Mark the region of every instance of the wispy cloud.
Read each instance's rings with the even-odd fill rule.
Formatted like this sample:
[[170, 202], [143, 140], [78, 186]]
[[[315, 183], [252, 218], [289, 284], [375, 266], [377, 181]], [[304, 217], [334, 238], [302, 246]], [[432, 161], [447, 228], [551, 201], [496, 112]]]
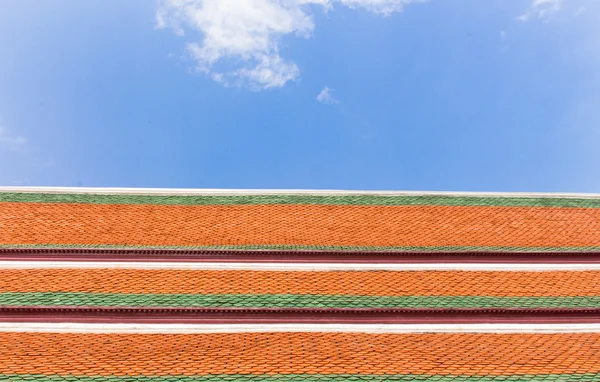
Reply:
[[333, 89], [328, 88], [326, 85], [316, 97], [316, 100], [321, 103], [326, 104], [335, 104], [339, 103], [339, 101], [333, 97]]
[[24, 148], [28, 141], [25, 137], [14, 135], [9, 134], [9, 130], [0, 124], [0, 148], [5, 148], [11, 151], [18, 151]]
[[190, 31], [201, 34], [200, 38], [192, 38], [187, 44], [187, 51], [196, 63], [198, 69], [216, 81], [227, 86], [249, 86], [256, 89], [280, 88], [289, 82], [299, 78], [300, 70], [296, 64], [280, 55], [280, 38], [285, 35], [295, 35], [302, 38], [311, 37], [315, 25], [310, 10], [315, 7], [331, 11], [336, 3], [352, 8], [361, 8], [374, 13], [385, 15], [401, 11], [406, 4], [423, 1], [417, 0], [214, 0], [160, 0], [156, 16], [156, 28], [171, 28], [177, 35], [184, 36]]
[[404, 6], [411, 3], [420, 3], [428, 1], [426, 0], [337, 0], [342, 3], [342, 4], [351, 8], [363, 8], [367, 10], [372, 12], [381, 14], [388, 15], [392, 13], [402, 11]]
[[562, 6], [562, 0], [533, 0], [530, 7], [528, 11], [519, 16], [518, 19], [522, 21], [527, 21], [533, 18], [543, 19], [547, 19], [551, 15], [556, 12], [560, 10]]

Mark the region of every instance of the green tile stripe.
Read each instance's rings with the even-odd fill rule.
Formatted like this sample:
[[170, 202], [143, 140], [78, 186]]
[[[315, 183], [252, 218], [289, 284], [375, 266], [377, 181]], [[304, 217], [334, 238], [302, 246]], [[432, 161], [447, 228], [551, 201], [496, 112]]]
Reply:
[[33, 292], [29, 293], [5, 292], [0, 294], [0, 305], [7, 306], [77, 306], [146, 307], [208, 307], [237, 308], [595, 308], [600, 307], [600, 296], [584, 296], [568, 297], [564, 296], [542, 297], [501, 297], [479, 296], [373, 296], [351, 295], [306, 295], [284, 294], [257, 295], [253, 294], [130, 294], [74, 292]]
[[375, 195], [237, 195], [229, 196], [207, 195], [174, 196], [170, 195], [84, 194], [4, 193], [0, 193], [0, 202], [58, 203], [117, 204], [181, 205], [268, 205], [281, 204], [304, 205], [362, 205], [385, 206], [433, 205], [446, 206], [490, 206], [523, 207], [559, 207], [600, 208], [600, 198], [530, 197], [453, 196], [447, 195], [407, 195], [397, 196]]
[[362, 381], [385, 382], [391, 381], [412, 382], [576, 382], [591, 382], [600, 381], [600, 373], [581, 373], [579, 374], [546, 374], [483, 376], [444, 375], [409, 375], [405, 374], [391, 375], [329, 374], [289, 374], [269, 375], [243, 374], [230, 374], [191, 376], [187, 375], [159, 376], [145, 376], [141, 375], [131, 376], [97, 376], [65, 375], [21, 374], [14, 375], [0, 374], [0, 381], [7, 382], [41, 381], [48, 382], [220, 382], [224, 381], [245, 382], [308, 382], [312, 381], [331, 382]]
[[320, 246], [290, 245], [243, 245], [237, 246], [233, 245], [211, 246], [166, 246], [120, 245], [116, 244], [112, 245], [94, 244], [0, 244], [0, 248], [41, 249], [153, 249], [203, 250], [303, 250], [326, 251], [372, 251], [389, 252], [393, 251], [420, 252], [454, 252], [458, 251], [483, 252], [545, 252], [549, 253], [572, 252], [596, 252], [600, 251], [600, 247], [596, 246], [568, 247], [526, 247], [504, 246], [330, 246], [326, 245]]

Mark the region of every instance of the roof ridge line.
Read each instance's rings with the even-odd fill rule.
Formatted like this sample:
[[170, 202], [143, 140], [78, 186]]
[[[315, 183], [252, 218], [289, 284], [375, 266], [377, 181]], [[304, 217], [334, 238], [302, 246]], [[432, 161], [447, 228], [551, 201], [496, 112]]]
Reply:
[[600, 198], [600, 193], [563, 193], [541, 192], [482, 192], [460, 191], [401, 191], [379, 190], [331, 190], [297, 189], [205, 189], [183, 188], [142, 188], [94, 187], [22, 187], [0, 186], [0, 193], [36, 193], [59, 194], [94, 194], [135, 195], [178, 196], [197, 196], [204, 195], [225, 196], [248, 195], [304, 195], [327, 196], [353, 196], [368, 195], [391, 196], [437, 196], [490, 197], [539, 198]]

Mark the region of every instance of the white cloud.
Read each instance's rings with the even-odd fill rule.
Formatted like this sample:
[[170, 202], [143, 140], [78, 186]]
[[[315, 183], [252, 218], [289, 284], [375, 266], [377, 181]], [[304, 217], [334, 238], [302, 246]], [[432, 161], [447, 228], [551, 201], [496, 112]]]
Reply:
[[21, 136], [14, 136], [9, 134], [8, 130], [4, 126], [0, 125], [0, 146], [7, 148], [12, 151], [17, 151], [23, 148], [27, 143], [27, 139]]
[[304, 38], [310, 37], [314, 29], [311, 7], [317, 7], [330, 11], [335, 3], [354, 8], [363, 8], [372, 12], [386, 15], [403, 10], [403, 5], [421, 1], [409, 0], [160, 0], [156, 16], [156, 28], [171, 28], [177, 35], [186, 36], [186, 32], [192, 32], [191, 40], [187, 45], [187, 50], [196, 63], [199, 70], [215, 80], [227, 86], [236, 86], [247, 85], [256, 89], [279, 88], [299, 77], [300, 71], [294, 62], [280, 56], [280, 38], [286, 35], [294, 35]]
[[326, 104], [334, 104], [339, 103], [339, 101], [333, 97], [333, 89], [328, 88], [326, 85], [316, 97], [316, 100], [321, 103]]
[[533, 0], [529, 10], [517, 18], [523, 21], [527, 21], [533, 18], [546, 19], [552, 14], [560, 10], [562, 6], [562, 0]]
[[394, 12], [402, 11], [404, 6], [411, 3], [423, 2], [427, 0], [337, 0], [341, 3], [349, 7], [354, 8], [360, 7], [372, 12], [388, 15]]

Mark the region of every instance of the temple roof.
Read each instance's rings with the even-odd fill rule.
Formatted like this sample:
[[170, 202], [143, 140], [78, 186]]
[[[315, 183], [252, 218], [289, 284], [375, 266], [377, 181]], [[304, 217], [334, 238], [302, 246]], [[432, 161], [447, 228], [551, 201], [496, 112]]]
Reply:
[[440, 251], [474, 250], [549, 251], [600, 250], [600, 197], [593, 195], [406, 193], [382, 192], [288, 191], [151, 190], [71, 189], [0, 189], [0, 216], [3, 228], [0, 232], [0, 245], [34, 247], [110, 247], [181, 248], [333, 250]]
[[394, 381], [469, 382], [600, 382], [600, 195], [299, 191], [271, 191], [0, 188], [0, 381], [97, 382], [219, 382], [223, 381], [298, 382]]

